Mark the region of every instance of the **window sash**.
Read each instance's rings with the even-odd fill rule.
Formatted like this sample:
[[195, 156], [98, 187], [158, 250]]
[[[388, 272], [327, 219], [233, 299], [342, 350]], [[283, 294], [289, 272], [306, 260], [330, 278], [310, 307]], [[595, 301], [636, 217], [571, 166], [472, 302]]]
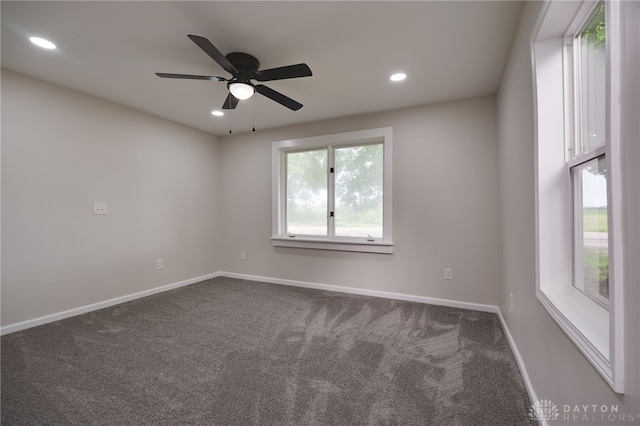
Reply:
[[[582, 171], [582, 166], [590, 162], [601, 158], [606, 159], [606, 155], [604, 152], [604, 147], [601, 148], [585, 155], [580, 157], [581, 161], [568, 168], [569, 184], [571, 189], [572, 199], [571, 214], [572, 218], [572, 249], [571, 264], [572, 277], [571, 279], [572, 287], [579, 291], [589, 298], [590, 301], [608, 311], [609, 306], [585, 290], [586, 283], [584, 273], [584, 265], [585, 261], [584, 250], [584, 236], [585, 230], [583, 221], [584, 215], [583, 182], [580, 174]], [[607, 230], [607, 250], [608, 248], [609, 234]], [[607, 204], [607, 214], [608, 212], [608, 202]]]
[[[579, 15], [578, 16], [582, 22], [578, 30], [573, 37], [573, 62], [567, 65], [572, 69], [573, 95], [573, 100], [574, 106], [572, 109], [575, 115], [574, 128], [574, 135], [573, 139], [574, 143], [573, 150], [574, 156], [579, 156], [583, 154], [606, 144], [606, 133], [605, 124], [606, 110], [603, 103], [601, 128], [601, 133], [602, 141], [594, 145], [590, 144], [585, 138], [587, 134], [586, 130], [594, 124], [584, 116], [589, 112], [586, 107], [591, 107], [594, 105], [587, 105], [588, 95], [584, 93], [585, 89], [584, 79], [585, 75], [584, 69], [583, 44], [584, 34], [593, 19], [604, 2], [598, 2], [588, 9], [588, 15], [583, 18]], [[603, 84], [606, 86], [606, 67], [605, 65], [602, 71], [605, 75]], [[599, 87], [588, 87], [588, 91], [597, 91]], [[606, 52], [602, 52], [602, 58], [606, 63]], [[603, 97], [606, 98], [606, 88], [600, 88], [600, 90], [605, 90]]]
[[[320, 228], [320, 222], [312, 221], [311, 227], [309, 222], [297, 225], [292, 225], [295, 208], [296, 199], [289, 203], [289, 199], [295, 196], [293, 189], [292, 181], [290, 171], [292, 169], [291, 165], [293, 161], [291, 157], [300, 154], [307, 154], [317, 152], [324, 153], [325, 171], [321, 173], [326, 173], [327, 168], [327, 164], [329, 160], [329, 153], [327, 147], [315, 147], [315, 148], [299, 150], [292, 150], [284, 153], [285, 185], [284, 190], [285, 195], [283, 199], [284, 227], [285, 231], [288, 235], [292, 235], [296, 234], [301, 235], [319, 236], [328, 235], [328, 225], [325, 213], [324, 228], [324, 232], [318, 233], [309, 232], [308, 234], [301, 232], [292, 232], [292, 227], [297, 226], [298, 228], [306, 226], [307, 231], [314, 227]], [[328, 192], [328, 184], [325, 180], [325, 188], [320, 188], [320, 192]], [[314, 164], [306, 164], [305, 170], [311, 169]], [[326, 211], [327, 200], [325, 195], [324, 205]], [[322, 200], [315, 196], [317, 202], [322, 203]], [[307, 215], [309, 212], [309, 208], [299, 210], [307, 210]], [[297, 180], [305, 180], [303, 176]], [[297, 213], [304, 214], [304, 211]]]

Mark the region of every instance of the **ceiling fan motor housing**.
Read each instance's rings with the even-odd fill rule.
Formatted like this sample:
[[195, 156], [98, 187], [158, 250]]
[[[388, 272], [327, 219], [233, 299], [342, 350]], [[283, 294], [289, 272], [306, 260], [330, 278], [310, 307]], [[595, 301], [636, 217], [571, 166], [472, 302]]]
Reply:
[[238, 71], [238, 75], [232, 80], [249, 84], [253, 86], [249, 80], [255, 78], [255, 75], [259, 68], [260, 64], [257, 58], [248, 54], [240, 52], [232, 52], [225, 56]]

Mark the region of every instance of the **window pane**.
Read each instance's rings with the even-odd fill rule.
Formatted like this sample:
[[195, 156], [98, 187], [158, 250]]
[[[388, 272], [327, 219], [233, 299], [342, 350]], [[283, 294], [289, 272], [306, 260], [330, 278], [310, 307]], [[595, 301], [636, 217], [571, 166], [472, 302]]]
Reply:
[[335, 236], [383, 238], [383, 144], [378, 144], [337, 148], [335, 152]]
[[576, 233], [576, 253], [581, 255], [576, 256], [576, 275], [575, 286], [593, 298], [607, 306], [609, 301], [609, 268], [608, 245], [608, 218], [605, 157], [601, 156], [572, 169], [577, 204], [575, 213]]
[[286, 217], [287, 233], [294, 234], [327, 236], [327, 149], [308, 151], [287, 153], [287, 162]]
[[578, 86], [580, 101], [578, 106], [580, 111], [579, 116], [580, 123], [579, 136], [580, 141], [579, 152], [586, 152], [605, 143], [606, 76], [606, 54], [605, 11], [603, 2], [598, 8], [584, 30], [579, 37], [579, 68], [578, 72], [579, 86]]

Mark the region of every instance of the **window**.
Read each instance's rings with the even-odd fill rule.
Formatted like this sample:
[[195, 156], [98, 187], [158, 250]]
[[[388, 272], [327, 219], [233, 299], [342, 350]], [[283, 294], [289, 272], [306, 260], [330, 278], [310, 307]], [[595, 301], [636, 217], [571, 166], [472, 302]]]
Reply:
[[570, 157], [568, 164], [572, 196], [572, 228], [574, 237], [573, 246], [573, 286], [608, 309], [609, 296], [608, 227], [606, 150], [606, 27], [604, 2], [599, 4], [584, 28], [575, 37], [572, 44], [574, 59], [573, 82], [575, 125], [573, 146], [569, 149]]
[[572, 2], [550, 1], [545, 4], [532, 38], [536, 111], [536, 174], [537, 224], [536, 230], [537, 296], [552, 317], [617, 392], [623, 392], [623, 352], [621, 254], [620, 208], [621, 202], [619, 139], [619, 35], [618, 31], [619, 14], [617, 2]]
[[272, 245], [277, 246], [382, 253], [392, 253], [391, 206], [391, 127], [279, 142], [273, 142], [273, 220]]

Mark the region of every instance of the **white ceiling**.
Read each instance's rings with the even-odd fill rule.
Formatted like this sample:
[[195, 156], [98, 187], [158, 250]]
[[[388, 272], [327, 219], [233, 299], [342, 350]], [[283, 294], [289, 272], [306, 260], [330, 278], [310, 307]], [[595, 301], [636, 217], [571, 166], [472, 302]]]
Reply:
[[[375, 2], [273, 2], [269, 1], [247, 2], [174, 2], [156, 1], [134, 2], [61, 2], [1, 1], [2, 34], [2, 67], [124, 105], [218, 135], [228, 134], [230, 122], [234, 133], [251, 131], [254, 111], [257, 130], [334, 117], [381, 111], [496, 93], [512, 41], [521, 4], [509, 1]], [[224, 82], [164, 79], [154, 76], [155, 72], [230, 76], [188, 38], [187, 33], [206, 37], [223, 53], [242, 51], [256, 56], [264, 69], [305, 62], [313, 72], [312, 77], [263, 83], [304, 104], [301, 110], [294, 112], [258, 94], [249, 100], [240, 102], [237, 109], [220, 118], [210, 115], [211, 110], [220, 109], [228, 91]], [[47, 51], [36, 47], [27, 40], [32, 35], [48, 38], [59, 46], [56, 51]], [[404, 71], [409, 76], [403, 83], [389, 82], [390, 73]]]

